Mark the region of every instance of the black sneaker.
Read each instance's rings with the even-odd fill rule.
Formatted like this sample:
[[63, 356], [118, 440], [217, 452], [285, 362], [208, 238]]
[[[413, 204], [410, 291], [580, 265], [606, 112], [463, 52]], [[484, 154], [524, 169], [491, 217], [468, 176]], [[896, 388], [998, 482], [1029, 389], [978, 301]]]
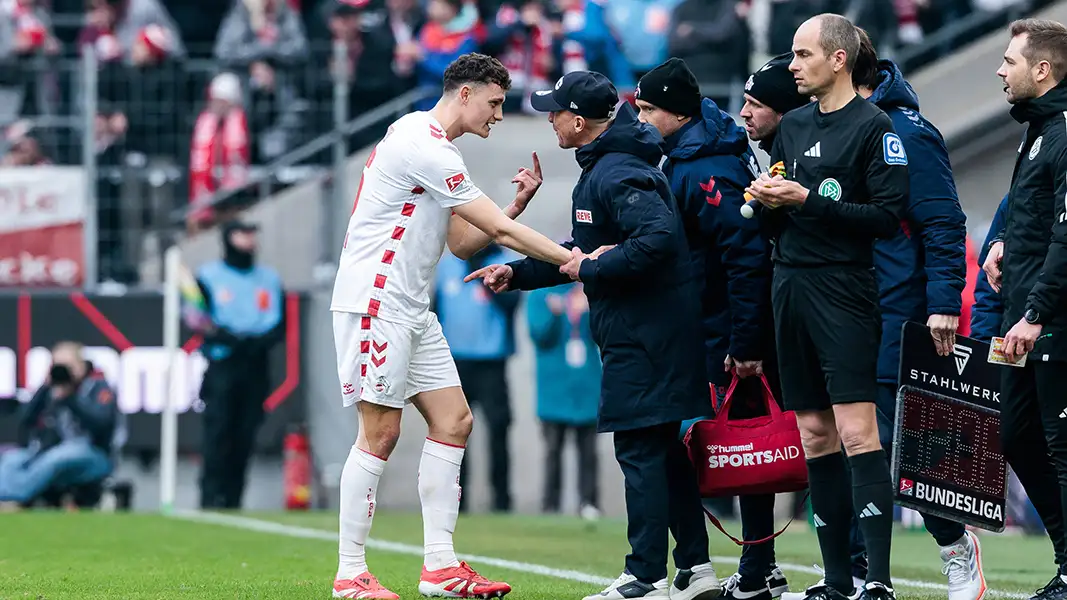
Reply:
[[1067, 600], [1067, 575], [1056, 574], [1046, 586], [1036, 591], [1036, 594], [1029, 599], [1031, 600]]
[[738, 572], [727, 578], [723, 583], [723, 600], [772, 600], [772, 595], [765, 581], [761, 582], [762, 586], [745, 586], [741, 576]]
[[824, 584], [818, 584], [808, 588], [804, 592], [803, 600], [849, 600], [849, 597], [839, 592], [835, 589]]
[[788, 583], [781, 569], [775, 565], [772, 565], [771, 570], [766, 578], [767, 585], [772, 598], [777, 598], [789, 591]]
[[893, 589], [879, 582], [872, 582], [866, 584], [862, 589], [858, 590], [858, 600], [895, 600], [895, 593]]

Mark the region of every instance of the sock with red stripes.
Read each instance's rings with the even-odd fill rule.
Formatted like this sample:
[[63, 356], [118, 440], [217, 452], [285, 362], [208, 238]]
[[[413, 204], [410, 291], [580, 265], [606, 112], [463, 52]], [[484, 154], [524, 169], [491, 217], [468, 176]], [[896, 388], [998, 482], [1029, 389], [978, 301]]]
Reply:
[[340, 485], [339, 536], [339, 565], [337, 573], [337, 579], [352, 579], [368, 570], [366, 562], [365, 545], [371, 526], [375, 505], [376, 492], [386, 461], [360, 449], [353, 445], [343, 468]]
[[460, 469], [465, 451], [463, 447], [441, 443], [427, 438], [419, 466], [418, 487], [422, 508], [424, 531], [425, 568], [432, 571], [460, 565], [453, 546], [453, 534], [458, 517], [461, 491], [459, 483]]

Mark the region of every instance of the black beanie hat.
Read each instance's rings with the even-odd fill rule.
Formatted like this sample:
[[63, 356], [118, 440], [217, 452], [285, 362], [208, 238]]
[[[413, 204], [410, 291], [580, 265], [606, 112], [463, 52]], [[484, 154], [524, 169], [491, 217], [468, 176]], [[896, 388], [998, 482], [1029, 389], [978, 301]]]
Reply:
[[745, 93], [761, 103], [782, 114], [811, 103], [810, 96], [798, 92], [793, 73], [788, 68], [793, 56], [791, 51], [773, 58], [749, 77], [745, 85]]
[[635, 92], [635, 97], [674, 114], [692, 117], [700, 114], [702, 99], [696, 78], [684, 61], [678, 58], [670, 58], [664, 63], [647, 72], [640, 80]]

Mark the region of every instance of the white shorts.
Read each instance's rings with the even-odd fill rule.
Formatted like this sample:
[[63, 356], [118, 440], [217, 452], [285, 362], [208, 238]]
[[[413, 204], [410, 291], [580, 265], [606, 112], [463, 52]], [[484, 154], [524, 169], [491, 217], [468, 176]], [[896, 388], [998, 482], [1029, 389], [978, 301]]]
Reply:
[[440, 324], [435, 314], [428, 312], [423, 326], [402, 325], [363, 314], [333, 312], [333, 322], [338, 372], [344, 406], [349, 406], [361, 400], [388, 407], [404, 408], [417, 393], [460, 386], [458, 373]]

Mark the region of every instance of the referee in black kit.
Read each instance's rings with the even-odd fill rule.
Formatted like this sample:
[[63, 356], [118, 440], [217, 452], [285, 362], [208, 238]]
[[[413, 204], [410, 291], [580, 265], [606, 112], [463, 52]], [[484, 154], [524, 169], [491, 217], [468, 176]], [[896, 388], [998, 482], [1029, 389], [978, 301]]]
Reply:
[[[895, 599], [889, 574], [893, 503], [888, 462], [879, 440], [875, 407], [877, 394], [876, 369], [881, 329], [878, 289], [873, 270], [873, 239], [896, 234], [909, 190], [907, 156], [888, 116], [856, 93], [850, 79], [861, 41], [853, 24], [839, 15], [823, 14], [806, 21], [795, 33], [791, 66], [799, 93], [813, 95], [818, 101], [784, 115], [770, 155], [772, 165], [782, 161], [786, 178], [763, 175], [746, 190], [762, 204], [760, 213], [776, 240], [773, 256], [775, 267], [772, 293], [783, 400], [787, 409], [796, 411], [808, 465], [812, 511], [826, 572], [825, 580], [805, 591], [808, 600], [843, 600], [853, 594], [850, 552], [850, 521], [854, 507], [868, 549], [869, 569], [866, 585], [859, 591], [858, 600]], [[852, 475], [850, 506], [849, 467]]]

